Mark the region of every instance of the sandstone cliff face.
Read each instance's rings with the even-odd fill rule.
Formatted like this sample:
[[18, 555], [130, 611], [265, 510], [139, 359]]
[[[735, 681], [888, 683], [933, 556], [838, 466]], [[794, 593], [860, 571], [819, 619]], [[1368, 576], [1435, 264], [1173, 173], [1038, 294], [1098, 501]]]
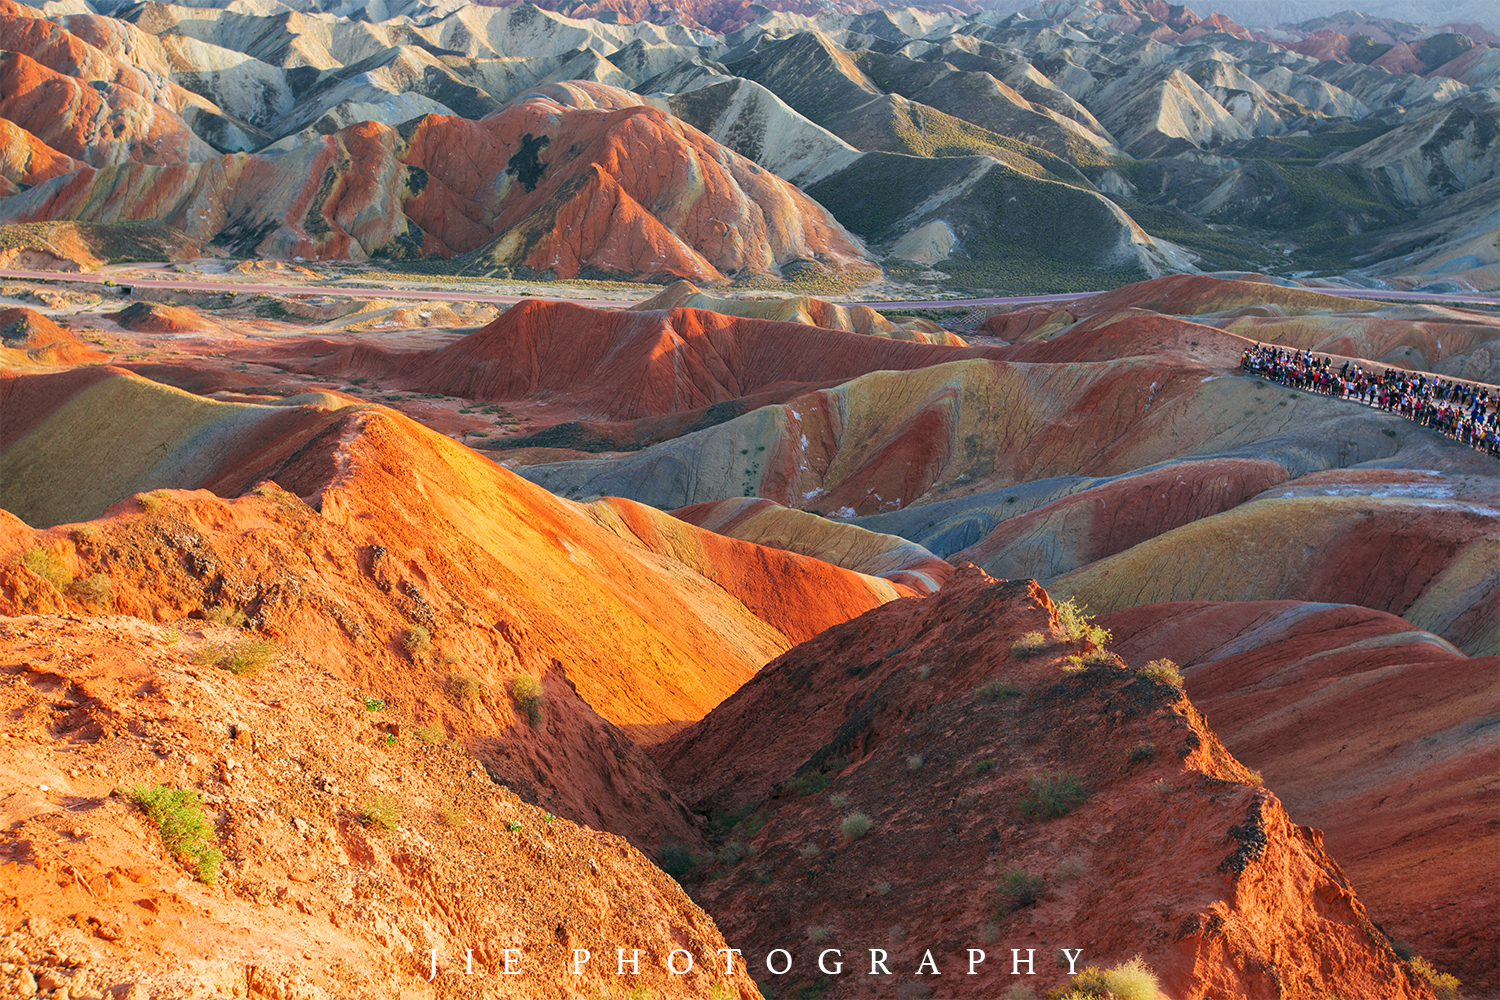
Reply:
[[[751, 970], [781, 991], [822, 984], [827, 996], [902, 996], [939, 990], [944, 997], [993, 996], [1013, 983], [1052, 985], [1066, 976], [1057, 950], [1082, 947], [1084, 962], [1115, 962], [1141, 952], [1171, 997], [1216, 998], [1292, 995], [1430, 996], [1402, 967], [1315, 831], [1292, 823], [1275, 795], [1253, 783], [1179, 691], [1094, 652], [1092, 669], [1067, 673], [1063, 653], [1090, 653], [1088, 642], [1062, 638], [1050, 599], [1031, 582], [999, 583], [965, 567], [933, 599], [897, 602], [830, 631], [778, 658], [705, 719], [652, 750], [688, 801], [725, 817], [718, 860], [706, 859], [694, 892], [729, 935], [756, 955], [786, 948], [795, 964], [784, 977]], [[1028, 804], [1028, 790], [1073, 779], [1082, 800], [1049, 812]], [[1010, 976], [1012, 949], [1035, 949], [1037, 979]], [[1029, 659], [1012, 650], [1012, 642], [1036, 630], [1051, 644]], [[891, 975], [865, 976], [869, 948], [883, 949]], [[818, 955], [831, 948], [845, 960], [843, 974], [819, 972]], [[870, 821], [867, 833], [842, 822], [854, 810]], [[966, 975], [973, 948], [986, 954], [978, 975]], [[929, 951], [935, 965], [917, 974]]]

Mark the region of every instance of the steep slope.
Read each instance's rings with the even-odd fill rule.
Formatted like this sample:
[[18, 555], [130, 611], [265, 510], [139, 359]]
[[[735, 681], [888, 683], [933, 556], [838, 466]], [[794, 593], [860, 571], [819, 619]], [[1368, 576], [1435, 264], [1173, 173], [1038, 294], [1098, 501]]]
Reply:
[[985, 355], [986, 349], [949, 347], [805, 326], [801, 323], [742, 318], [696, 309], [607, 311], [561, 302], [530, 300], [517, 304], [481, 330], [438, 350], [393, 352], [355, 344], [330, 353], [328, 344], [300, 345], [263, 352], [295, 370], [379, 376], [391, 384], [482, 400], [554, 399], [561, 410], [595, 419], [620, 420], [687, 411], [767, 391], [786, 383], [801, 385], [839, 381], [873, 370], [915, 368], [949, 359]]
[[934, 593], [954, 570], [951, 565], [920, 546], [896, 536], [880, 534], [852, 525], [777, 505], [768, 500], [744, 498], [697, 505], [673, 511], [672, 516], [720, 534], [775, 548], [801, 553], [855, 571], [892, 580], [906, 586], [919, 595]]
[[[500, 976], [509, 957], [513, 987], [549, 1000], [616, 988], [613, 948], [640, 947], [643, 959], [632, 987], [752, 1000], [760, 995], [746, 975], [715, 971], [715, 949], [728, 947], [710, 918], [644, 856], [618, 836], [578, 825], [492, 781], [472, 742], [394, 697], [373, 712], [359, 702], [384, 690], [351, 683], [319, 656], [281, 650], [253, 677], [203, 665], [215, 642], [242, 642], [228, 628], [190, 621], [173, 628], [132, 617], [67, 613], [6, 617], [0, 624], [6, 680], [0, 702], [9, 722], [0, 755], [4, 794], [0, 917], [9, 991], [92, 997], [149, 992], [197, 1000], [233, 995], [256, 997], [471, 997], [473, 975]], [[197, 859], [173, 857], [170, 821], [162, 833], [130, 797], [154, 789], [180, 789], [204, 803], [206, 837]], [[698, 961], [691, 975], [668, 975], [664, 953], [679, 936]], [[599, 957], [574, 978], [567, 974], [575, 946]], [[8, 546], [14, 520], [0, 513]]]
[[[698, 724], [654, 749], [658, 760], [690, 801], [742, 820], [728, 831], [717, 862], [707, 861], [697, 895], [730, 935], [760, 955], [781, 947], [794, 958], [783, 988], [813, 987], [832, 997], [867, 996], [870, 981], [886, 996], [922, 988], [923, 975], [940, 974], [944, 997], [992, 996], [1013, 980], [1007, 948], [1035, 949], [1034, 983], [1045, 987], [1065, 978], [1056, 951], [1080, 941], [1085, 963], [1103, 964], [1141, 953], [1172, 997], [1353, 994], [1428, 997], [1376, 929], [1316, 831], [1294, 825], [1273, 793], [1253, 785], [1179, 690], [1061, 633], [1051, 602], [1032, 582], [997, 583], [973, 568], [958, 571], [933, 599], [892, 603], [786, 653]], [[1013, 641], [1032, 629], [1051, 639], [1030, 659], [1010, 652]], [[867, 946], [883, 951], [890, 977], [866, 978]], [[820, 980], [815, 956], [830, 949], [847, 963]], [[1096, 665], [1073, 673], [1060, 668], [1073, 650]], [[1044, 786], [1055, 797], [1028, 807], [1027, 792]]]
[[1330, 159], [1330, 164], [1354, 164], [1375, 175], [1393, 200], [1402, 205], [1424, 205], [1478, 185], [1500, 174], [1500, 99], [1487, 91], [1447, 103], [1357, 148]]
[[[111, 507], [113, 521], [145, 555], [114, 554], [107, 543], [86, 550], [99, 571], [118, 575], [118, 610], [147, 617], [180, 617], [224, 602], [295, 636], [325, 635], [322, 656], [354, 680], [407, 660], [401, 637], [420, 624], [448, 654], [497, 690], [520, 670], [577, 692], [604, 717], [642, 737], [698, 717], [776, 653], [905, 590], [810, 559], [724, 538], [625, 501], [594, 510], [558, 500], [439, 435], [383, 408], [344, 405], [329, 396], [275, 406], [210, 401], [105, 368], [12, 379], [4, 381], [3, 506], [40, 526], [87, 519], [136, 491], [193, 488], [232, 497], [269, 478], [318, 507], [321, 519], [296, 498], [268, 488], [298, 515], [273, 529], [265, 546], [251, 545], [255, 569], [237, 564], [238, 529], [215, 526], [224, 502], [205, 492]], [[46, 540], [72, 560], [79, 545], [58, 531]], [[327, 525], [328, 543], [312, 549], [294, 537], [305, 528], [319, 538]], [[151, 413], [149, 435], [118, 417], [129, 413]], [[442, 681], [425, 672], [410, 679], [417, 689]], [[566, 609], [554, 601], [558, 593], [570, 594]]]
[[1115, 637], [1114, 649], [1133, 661], [1166, 656], [1184, 665], [1188, 691], [1232, 753], [1261, 772], [1295, 819], [1319, 827], [1381, 927], [1463, 981], [1465, 995], [1490, 996], [1495, 990], [1496, 927], [1483, 916], [1500, 902], [1500, 887], [1492, 862], [1498, 839], [1483, 817], [1494, 814], [1496, 792], [1486, 777], [1493, 772], [1495, 750], [1483, 733], [1497, 710], [1500, 659], [1468, 659], [1444, 640], [1391, 615], [1352, 606], [1259, 601], [1231, 603], [1173, 603], [1148, 605], [1099, 616]]
[[857, 158], [858, 151], [838, 137], [801, 116], [769, 89], [750, 80], [731, 80], [673, 94], [668, 103], [671, 113], [725, 146], [799, 187], [806, 187]]
[[154, 221], [258, 255], [316, 257], [450, 255], [477, 250], [467, 266], [477, 270], [518, 269], [564, 277], [595, 273], [637, 278], [673, 275], [714, 283], [732, 276], [775, 276], [792, 261], [849, 273], [872, 273], [864, 252], [828, 214], [792, 187], [654, 108], [637, 105], [613, 110], [569, 109], [541, 93], [520, 100], [480, 122], [430, 115], [405, 124], [400, 132], [367, 121], [276, 156], [237, 156], [162, 168], [130, 163], [111, 171], [80, 170], [0, 203], [0, 217], [15, 221], [62, 218], [96, 222]]
[[1500, 550], [1500, 512], [1482, 504], [1395, 496], [1313, 495], [1261, 498], [1173, 530], [1055, 580], [1052, 587], [1101, 613], [1161, 601], [1287, 599], [1355, 604], [1400, 615], [1418, 627], [1434, 631], [1474, 656], [1500, 652], [1500, 591], [1494, 587]]

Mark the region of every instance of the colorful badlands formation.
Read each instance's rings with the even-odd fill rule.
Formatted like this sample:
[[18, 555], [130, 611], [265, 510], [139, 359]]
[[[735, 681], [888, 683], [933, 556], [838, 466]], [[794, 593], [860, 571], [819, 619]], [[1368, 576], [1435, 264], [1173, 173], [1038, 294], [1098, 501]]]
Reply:
[[[1375, 287], [1494, 290], [1500, 262], [1494, 236], [1500, 177], [1500, 40], [1481, 24], [1424, 26], [1362, 17], [1269, 33], [1153, 0], [1068, 0], [892, 9], [882, 0], [768, 3], [628, 0], [492, 7], [453, 0], [299, 0], [294, 4], [128, 4], [51, 0], [38, 7], [0, 0], [0, 258], [16, 249], [9, 227], [61, 222], [105, 231], [109, 244], [148, 224], [229, 253], [292, 260], [396, 260], [430, 273], [564, 278], [685, 279], [697, 285], [847, 289], [874, 282], [1012, 292], [1098, 289], [1168, 273], [1245, 268]], [[52, 264], [81, 267], [134, 253], [67, 252]], [[869, 317], [814, 317], [816, 322], [865, 330]]]
[[[1385, 308], [1254, 282], [1167, 278], [1058, 305], [1041, 324], [1024, 311], [993, 316], [971, 346], [899, 339], [868, 318], [831, 330], [805, 321], [859, 316], [814, 300], [767, 319], [678, 305], [685, 288], [633, 312], [527, 300], [471, 334], [305, 334], [257, 325], [253, 306], [204, 311], [159, 303], [6, 313], [0, 416], [0, 634], [15, 682], [7, 693], [4, 954], [36, 982], [86, 998], [129, 987], [184, 996], [468, 996], [467, 960], [506, 989], [542, 998], [638, 989], [655, 996], [906, 996], [940, 972], [945, 996], [995, 997], [1010, 987], [1009, 949], [1034, 949], [1037, 990], [1067, 982], [1066, 947], [1097, 967], [1143, 958], [1166, 997], [1438, 996], [1452, 973], [1471, 997], [1495, 995], [1494, 745], [1484, 727], [1500, 707], [1500, 473], [1493, 459], [1396, 414], [1246, 375], [1232, 313], [1275, 314], [1346, 331]], [[195, 791], [208, 826], [169, 848], [142, 804], [162, 788]], [[1483, 313], [1444, 309], [1441, 321], [1470, 335], [1446, 361], [1500, 347], [1500, 325]], [[616, 978], [616, 948], [641, 949], [640, 978]], [[818, 969], [828, 948], [842, 952], [843, 973]], [[863, 976], [871, 947], [890, 976]], [[458, 442], [482, 415], [491, 436]]]
[[[1451, 999], [1500, 997], [1500, 790], [1500, 461], [1441, 427], [1462, 405], [1471, 436], [1500, 407], [1500, 320], [1488, 310], [1347, 298], [1306, 287], [1496, 288], [1500, 38], [1482, 25], [1422, 26], [1351, 13], [1272, 29], [1150, 0], [1075, 0], [891, 9], [877, 0], [616, 0], [488, 7], [451, 0], [135, 5], [0, 0], [0, 266], [59, 273], [0, 287], [0, 997], [33, 998], [625, 998]], [[372, 275], [371, 259], [427, 284], [449, 274], [533, 293], [552, 278], [661, 282], [651, 297], [614, 310], [530, 297], [513, 306], [342, 300], [329, 277]], [[887, 313], [806, 294], [860, 286], [926, 298], [937, 288], [1065, 291], [1044, 306]], [[1456, 407], [1448, 417], [1306, 389], [1311, 364]], [[219, 280], [178, 294], [145, 285], [134, 261]], [[65, 272], [100, 269], [134, 289], [67, 281]], [[312, 300], [257, 288], [282, 281], [321, 286]]]

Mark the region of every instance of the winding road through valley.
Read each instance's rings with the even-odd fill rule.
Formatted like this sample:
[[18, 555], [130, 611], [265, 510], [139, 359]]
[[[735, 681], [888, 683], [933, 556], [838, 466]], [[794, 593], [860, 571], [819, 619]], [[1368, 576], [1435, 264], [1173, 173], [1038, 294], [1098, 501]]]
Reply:
[[[141, 278], [134, 274], [15, 270], [0, 269], [0, 278], [20, 280], [78, 282], [104, 285], [110, 281], [120, 288], [146, 287], [167, 290], [308, 297], [337, 296], [352, 298], [466, 302], [509, 305], [530, 298], [562, 300], [596, 308], [625, 308], [656, 292], [655, 286], [644, 286], [639, 297], [605, 298], [586, 296], [564, 286], [533, 293], [503, 294], [461, 289], [380, 287], [336, 284], [297, 284], [272, 282], [174, 278]], [[1099, 293], [1095, 291], [958, 299], [891, 300], [837, 299], [840, 305], [866, 305], [883, 309], [950, 309], [989, 306], [1010, 306], [1068, 302]], [[1307, 288], [1302, 290], [1334, 296], [1455, 305], [1500, 306], [1500, 295], [1438, 293], [1367, 289], [1327, 289]]]

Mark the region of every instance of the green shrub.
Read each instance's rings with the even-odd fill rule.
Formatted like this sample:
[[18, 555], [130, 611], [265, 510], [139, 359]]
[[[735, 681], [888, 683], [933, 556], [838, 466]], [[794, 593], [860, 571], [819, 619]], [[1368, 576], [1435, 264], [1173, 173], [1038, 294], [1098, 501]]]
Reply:
[[828, 800], [831, 806], [837, 809], [845, 808], [849, 803], [848, 796], [841, 794], [834, 794], [829, 796]]
[[673, 841], [663, 844], [658, 851], [657, 858], [658, 866], [675, 880], [681, 881], [699, 861], [691, 853], [690, 847], [685, 843]]
[[1019, 697], [1021, 693], [1019, 686], [1013, 682], [996, 680], [988, 683], [976, 689], [975, 694], [984, 701], [995, 701], [1005, 698], [1012, 698]]
[[255, 673], [267, 665], [277, 656], [278, 650], [276, 644], [270, 640], [254, 639], [245, 639], [235, 644], [218, 662], [218, 666], [238, 675], [247, 675]]
[[1184, 686], [1184, 680], [1179, 668], [1172, 660], [1163, 658], [1148, 662], [1140, 671], [1141, 675], [1159, 683], [1173, 687], [1180, 691]]
[[236, 628], [244, 627], [247, 621], [247, 616], [241, 611], [228, 605], [217, 605], [205, 611], [204, 616], [206, 620], [223, 625]]
[[403, 647], [409, 652], [414, 653], [426, 650], [431, 645], [431, 638], [430, 631], [425, 627], [418, 625], [409, 629], [402, 642]]
[[1085, 615], [1086, 608], [1078, 605], [1073, 598], [1069, 598], [1057, 605], [1058, 628], [1064, 639], [1071, 641], [1087, 641], [1097, 646], [1106, 646], [1113, 637], [1108, 630], [1092, 624], [1091, 618]]
[[921, 755], [912, 755], [907, 757], [906, 763], [908, 770], [913, 771], [920, 770], [924, 763], [924, 757]]
[[1418, 975], [1427, 981], [1432, 987], [1439, 1000], [1459, 1000], [1461, 982], [1453, 975], [1439, 972], [1426, 960], [1418, 955], [1411, 959], [1411, 965]]
[[197, 649], [190, 660], [196, 665], [205, 666], [213, 665], [239, 675], [247, 675], [255, 673], [273, 660], [279, 651], [273, 641], [249, 638], [229, 646], [212, 643], [205, 644]]
[[463, 704], [471, 700], [478, 699], [483, 692], [483, 684], [476, 678], [471, 675], [453, 675], [448, 678], [447, 689], [449, 695], [457, 704]]
[[811, 943], [816, 944], [824, 942], [829, 936], [829, 928], [822, 926], [812, 926], [807, 928], [806, 933], [807, 940]]
[[159, 493], [155, 492], [139, 494], [136, 499], [139, 506], [148, 513], [155, 512], [161, 507], [163, 500]]
[[723, 864], [730, 865], [735, 864], [747, 857], [753, 852], [752, 848], [741, 841], [730, 841], [719, 848], [716, 854], [717, 861]]
[[1085, 637], [1088, 620], [1084, 613], [1085, 609], [1077, 604], [1074, 598], [1069, 598], [1056, 605], [1057, 628], [1063, 639], [1070, 641], [1076, 641]]
[[98, 573], [76, 580], [66, 587], [66, 593], [83, 603], [102, 606], [110, 602], [112, 595], [112, 581], [109, 575], [104, 573]]
[[789, 783], [789, 788], [799, 796], [804, 796], [819, 793], [831, 784], [832, 778], [826, 773], [820, 771], [807, 776], [792, 779]]
[[441, 813], [441, 818], [445, 826], [452, 828], [459, 828], [464, 826], [469, 822], [463, 809], [455, 804], [444, 808]]
[[513, 678], [510, 687], [510, 697], [517, 711], [526, 717], [533, 729], [543, 723], [545, 699], [540, 683], [534, 678], [523, 674]]
[[868, 833], [872, 826], [872, 820], [862, 812], [854, 812], [844, 817], [840, 825], [840, 829], [845, 837], [852, 841], [861, 839]]
[[1040, 632], [1028, 632], [1013, 643], [1011, 649], [1011, 657], [1019, 659], [1024, 659], [1038, 654], [1044, 650], [1048, 644], [1046, 637]]
[[401, 805], [393, 799], [383, 794], [375, 793], [361, 802], [359, 809], [361, 822], [368, 828], [388, 832], [396, 830], [400, 825], [403, 811]]
[[445, 738], [444, 731], [440, 728], [434, 725], [425, 725], [417, 727], [414, 731], [414, 734], [417, 739], [425, 743], [432, 744], [438, 744], [443, 742]]
[[139, 785], [128, 790], [127, 796], [158, 829], [164, 845], [175, 856], [189, 864], [197, 878], [208, 885], [216, 882], [223, 855], [215, 843], [213, 827], [203, 812], [198, 793], [191, 789], [178, 789], [162, 785]]
[[1148, 761], [1154, 758], [1156, 751], [1154, 742], [1146, 741], [1136, 744], [1128, 754], [1129, 760], [1133, 763]]
[[19, 560], [28, 570], [41, 577], [59, 591], [64, 591], [72, 582], [72, 575], [67, 569], [61, 557], [51, 550], [37, 545], [23, 552]]
[[1012, 867], [1001, 872], [998, 884], [999, 906], [1000, 916], [1036, 903], [1042, 884], [1041, 879], [1021, 869]]
[[1110, 1000], [1156, 1000], [1159, 990], [1157, 978], [1139, 956], [1108, 969], [1088, 966], [1066, 984], [1048, 993], [1049, 1000], [1094, 1000], [1101, 997]]
[[1028, 789], [1016, 803], [1016, 811], [1023, 818], [1029, 820], [1048, 820], [1062, 817], [1086, 800], [1090, 793], [1076, 776], [1062, 771], [1054, 773], [1044, 772], [1031, 776], [1028, 782]]
[[970, 766], [969, 770], [972, 775], [978, 775], [987, 773], [994, 769], [996, 762], [992, 759], [983, 759], [976, 762]]

